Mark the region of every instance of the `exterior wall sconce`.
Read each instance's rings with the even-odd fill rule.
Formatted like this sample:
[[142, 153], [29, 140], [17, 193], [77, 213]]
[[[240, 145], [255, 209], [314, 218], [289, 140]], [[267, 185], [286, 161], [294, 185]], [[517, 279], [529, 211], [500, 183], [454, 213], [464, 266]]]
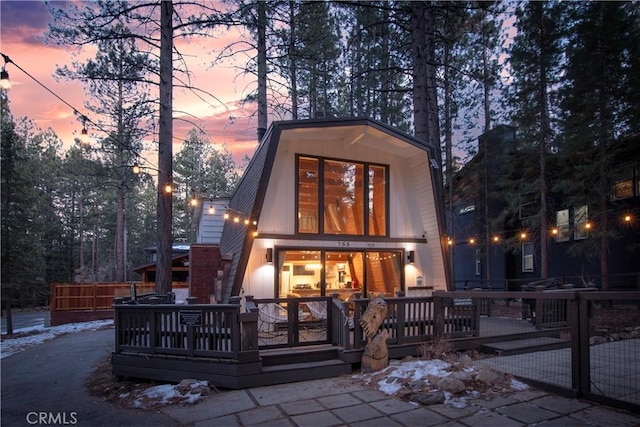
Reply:
[[273, 248], [267, 248], [266, 253], [266, 262], [271, 264], [272, 262], [273, 264]]
[[414, 250], [410, 250], [409, 252], [408, 250], [407, 260], [409, 264], [414, 264], [415, 262], [415, 252]]

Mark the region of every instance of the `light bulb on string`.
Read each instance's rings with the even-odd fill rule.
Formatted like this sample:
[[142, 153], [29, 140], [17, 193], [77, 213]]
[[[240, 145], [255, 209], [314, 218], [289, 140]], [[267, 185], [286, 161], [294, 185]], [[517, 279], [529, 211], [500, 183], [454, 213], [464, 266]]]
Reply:
[[6, 71], [4, 66], [0, 72], [0, 89], [7, 91], [11, 88], [11, 81], [10, 81], [8, 72]]

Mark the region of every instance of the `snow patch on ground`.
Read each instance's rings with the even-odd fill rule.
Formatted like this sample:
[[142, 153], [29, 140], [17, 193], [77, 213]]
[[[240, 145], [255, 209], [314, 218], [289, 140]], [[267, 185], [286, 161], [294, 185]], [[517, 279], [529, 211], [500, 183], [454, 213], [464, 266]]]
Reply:
[[50, 327], [32, 327], [19, 329], [15, 330], [13, 335], [9, 337], [3, 337], [0, 346], [0, 360], [55, 338], [58, 336], [70, 333], [91, 330], [96, 330], [114, 326], [111, 318], [110, 320], [103, 320], [68, 324]]
[[131, 401], [131, 407], [135, 408], [146, 409], [157, 406], [173, 404], [195, 404], [203, 397], [208, 395], [209, 385], [207, 381], [194, 381], [185, 388], [179, 385], [165, 384], [134, 391], [132, 396], [128, 394], [121, 397]]
[[[391, 360], [388, 367], [377, 372], [353, 375], [351, 378], [373, 387], [389, 396], [408, 398], [417, 383], [428, 384], [430, 390], [422, 390], [423, 393], [428, 393], [438, 390], [433, 382], [450, 376], [454, 371], [465, 371], [474, 379], [479, 370], [474, 366], [462, 367], [458, 364], [451, 363], [436, 359], [430, 360]], [[530, 387], [526, 384], [509, 377], [505, 375], [503, 383], [488, 385], [476, 380], [465, 382], [467, 386], [465, 390], [460, 393], [453, 394], [444, 390], [444, 404], [450, 405], [455, 408], [461, 409], [468, 406], [468, 400], [477, 399], [488, 393], [507, 393], [525, 390]]]

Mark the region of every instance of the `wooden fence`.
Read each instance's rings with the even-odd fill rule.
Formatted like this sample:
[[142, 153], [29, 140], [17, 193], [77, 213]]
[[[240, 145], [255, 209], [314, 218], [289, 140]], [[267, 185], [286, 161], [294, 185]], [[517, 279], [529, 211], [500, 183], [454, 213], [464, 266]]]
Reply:
[[[155, 283], [131, 282], [106, 282], [102, 283], [51, 283], [50, 288], [50, 295], [49, 308], [51, 315], [51, 325], [54, 326], [72, 322], [107, 319], [113, 318], [113, 311], [112, 306], [114, 298], [119, 297], [130, 296], [134, 287], [137, 295], [153, 293], [155, 289]], [[173, 282], [172, 289], [188, 289], [188, 282]]]

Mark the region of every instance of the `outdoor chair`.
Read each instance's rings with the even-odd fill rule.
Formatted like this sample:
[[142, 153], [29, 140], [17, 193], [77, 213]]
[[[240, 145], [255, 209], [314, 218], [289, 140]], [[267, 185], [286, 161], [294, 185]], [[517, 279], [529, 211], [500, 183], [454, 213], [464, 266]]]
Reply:
[[310, 313], [314, 320], [319, 321], [326, 321], [327, 315], [326, 303], [318, 301], [310, 301], [305, 303]]
[[[286, 329], [288, 324], [288, 312], [286, 308], [276, 303], [267, 303], [259, 307], [259, 332], [276, 332], [280, 329]], [[298, 321], [304, 321], [312, 314], [299, 310], [298, 315]]]

